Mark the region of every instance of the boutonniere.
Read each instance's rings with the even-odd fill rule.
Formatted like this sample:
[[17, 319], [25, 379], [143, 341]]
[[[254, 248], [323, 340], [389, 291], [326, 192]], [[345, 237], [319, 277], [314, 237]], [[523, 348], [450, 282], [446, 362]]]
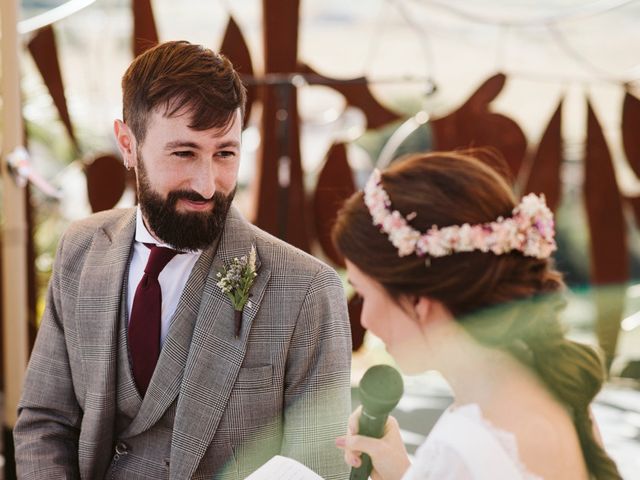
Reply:
[[243, 310], [249, 299], [249, 292], [256, 276], [256, 250], [254, 245], [252, 245], [249, 255], [245, 255], [239, 258], [237, 257], [232, 260], [230, 264], [217, 273], [217, 278], [219, 278], [217, 285], [229, 298], [233, 305], [235, 313], [234, 317], [235, 321], [235, 335], [237, 339], [240, 333]]

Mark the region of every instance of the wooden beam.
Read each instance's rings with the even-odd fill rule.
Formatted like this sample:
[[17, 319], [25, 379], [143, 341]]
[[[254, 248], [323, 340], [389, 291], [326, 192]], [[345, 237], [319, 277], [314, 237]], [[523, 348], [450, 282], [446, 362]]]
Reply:
[[19, 5], [18, 0], [3, 0], [3, 6], [0, 14], [1, 42], [0, 56], [2, 69], [2, 162], [2, 264], [3, 286], [2, 296], [3, 322], [4, 394], [4, 417], [5, 427], [13, 428], [17, 417], [16, 409], [19, 399], [28, 358], [27, 238], [26, 198], [23, 187], [18, 186], [7, 169], [6, 162], [7, 156], [23, 143], [23, 125], [21, 109], [19, 54], [19, 40], [17, 30], [18, 9]]

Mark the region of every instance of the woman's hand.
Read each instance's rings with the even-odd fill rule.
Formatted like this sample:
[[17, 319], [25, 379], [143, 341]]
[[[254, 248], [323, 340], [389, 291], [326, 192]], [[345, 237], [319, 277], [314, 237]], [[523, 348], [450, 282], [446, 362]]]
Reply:
[[389, 416], [385, 425], [383, 437], [379, 439], [357, 435], [359, 418], [363, 407], [359, 407], [349, 416], [348, 435], [336, 438], [336, 446], [344, 451], [345, 462], [353, 467], [359, 467], [361, 463], [360, 455], [365, 452], [371, 457], [373, 468], [371, 475], [372, 480], [396, 480], [401, 478], [410, 466], [409, 459], [401, 437], [398, 422], [394, 417]]

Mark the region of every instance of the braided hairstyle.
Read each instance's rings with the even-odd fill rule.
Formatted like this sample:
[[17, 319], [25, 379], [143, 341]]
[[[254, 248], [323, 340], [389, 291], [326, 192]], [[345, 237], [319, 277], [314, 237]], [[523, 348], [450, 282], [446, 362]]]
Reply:
[[[596, 439], [589, 411], [589, 405], [602, 386], [605, 376], [602, 360], [593, 348], [567, 339], [559, 321], [559, 311], [565, 307], [561, 274], [554, 269], [548, 260], [525, 256], [519, 252], [497, 255], [490, 252], [472, 251], [429, 259], [426, 267], [425, 259], [414, 255], [400, 257], [386, 234], [380, 233], [363, 201], [363, 192], [358, 192], [347, 201], [338, 215], [333, 232], [333, 240], [340, 252], [363, 272], [380, 283], [394, 299], [410, 296], [425, 296], [441, 302], [475, 339], [486, 345], [506, 350], [533, 369], [557, 398], [573, 412], [573, 419], [587, 467], [596, 479], [621, 479], [614, 463]], [[396, 162], [383, 173], [382, 183], [394, 206], [405, 218], [414, 211], [417, 215], [410, 222], [413, 228], [425, 232], [434, 225], [440, 227], [491, 222], [500, 217], [509, 217], [517, 202], [508, 184], [498, 172], [479, 159], [480, 154], [471, 152], [435, 152], [427, 154], [415, 154]]]

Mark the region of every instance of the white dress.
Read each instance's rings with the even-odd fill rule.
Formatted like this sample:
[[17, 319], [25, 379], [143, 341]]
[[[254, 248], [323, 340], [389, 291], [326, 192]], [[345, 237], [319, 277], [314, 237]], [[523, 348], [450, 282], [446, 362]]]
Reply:
[[519, 458], [515, 435], [492, 426], [484, 417], [478, 405], [468, 404], [444, 412], [425, 441], [416, 452], [413, 464], [401, 480], [543, 480], [528, 471]]

